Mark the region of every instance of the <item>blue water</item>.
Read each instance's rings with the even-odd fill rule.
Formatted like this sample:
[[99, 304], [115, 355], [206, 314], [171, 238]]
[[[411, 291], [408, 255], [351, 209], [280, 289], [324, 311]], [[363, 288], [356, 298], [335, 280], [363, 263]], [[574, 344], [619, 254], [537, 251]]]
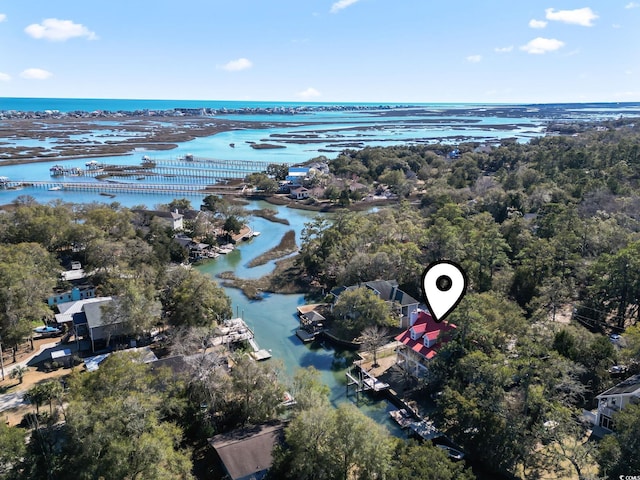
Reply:
[[[299, 324], [296, 314], [296, 308], [307, 303], [302, 294], [289, 295], [269, 294], [261, 301], [249, 301], [238, 289], [224, 288], [231, 299], [234, 316], [242, 316], [255, 332], [257, 341], [260, 347], [271, 351], [274, 359], [281, 360], [289, 377], [293, 376], [297, 368], [312, 366], [320, 372], [322, 380], [330, 387], [330, 399], [333, 404], [349, 401], [353, 401], [353, 397], [347, 398], [345, 369], [352, 363], [353, 353], [337, 351], [326, 345], [314, 344], [303, 344], [294, 333]], [[270, 262], [264, 266], [250, 268], [246, 265], [254, 258], [278, 244], [282, 237], [288, 230], [296, 231], [296, 242], [300, 245], [300, 234], [305, 224], [313, 219], [318, 213], [271, 205], [265, 202], [250, 202], [249, 209], [269, 208], [276, 209], [279, 217], [289, 219], [290, 225], [276, 223], [260, 218], [252, 218], [250, 223], [253, 229], [262, 234], [248, 242], [241, 242], [233, 252], [197, 267], [202, 272], [214, 277], [223, 271], [233, 271], [239, 278], [256, 278], [272, 272], [276, 262]], [[385, 400], [375, 400], [365, 398], [360, 401], [359, 406], [365, 414], [386, 426], [390, 431], [399, 436], [404, 436], [403, 432], [390, 419], [388, 412], [395, 408]]]
[[[362, 102], [292, 102], [268, 101], [195, 100], [145, 99], [65, 98], [52, 98], [0, 97], [0, 111], [43, 111], [50, 110], [63, 112], [82, 111], [100, 111], [167, 110], [177, 108], [199, 109], [204, 108], [220, 110], [224, 109], [279, 108], [288, 109], [300, 107], [311, 107], [316, 108], [325, 106], [332, 107], [340, 106], [351, 107], [381, 107], [401, 106], [426, 107], [436, 110], [441, 109], [459, 109], [507, 106], [512, 104], [460, 103], [424, 103]], [[640, 108], [640, 103], [636, 102], [612, 103], [544, 104], [526, 105], [533, 110], [543, 109], [548, 107], [557, 108], [563, 108], [569, 111], [613, 112], [626, 111], [638, 112]]]
[[[382, 105], [391, 106], [400, 105], [396, 103], [358, 103], [342, 102], [338, 103], [324, 102], [295, 102], [261, 101], [182, 100], [136, 99], [97, 99], [75, 98], [32, 98], [0, 97], [0, 110], [31, 111], [44, 111], [48, 110], [64, 112], [81, 111], [91, 112], [100, 110], [109, 111], [166, 110], [177, 108], [197, 109], [202, 108], [217, 109], [274, 108], [294, 108], [304, 106], [318, 107], [323, 106], [377, 106]], [[443, 107], [455, 106], [455, 104], [437, 104]]]

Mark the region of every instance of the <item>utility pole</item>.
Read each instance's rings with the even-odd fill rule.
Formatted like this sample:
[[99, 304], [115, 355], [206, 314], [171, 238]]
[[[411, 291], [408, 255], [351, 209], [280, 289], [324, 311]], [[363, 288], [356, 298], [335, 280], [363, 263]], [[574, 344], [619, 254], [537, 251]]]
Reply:
[[0, 368], [3, 382], [5, 379], [4, 364], [2, 346], [2, 340], [0, 335]]

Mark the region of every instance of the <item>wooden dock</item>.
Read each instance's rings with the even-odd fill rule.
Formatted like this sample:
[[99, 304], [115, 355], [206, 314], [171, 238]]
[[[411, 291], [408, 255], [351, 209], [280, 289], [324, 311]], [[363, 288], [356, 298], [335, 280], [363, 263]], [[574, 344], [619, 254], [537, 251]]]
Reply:
[[390, 385], [379, 380], [371, 374], [355, 363], [352, 367], [345, 372], [347, 379], [347, 396], [349, 396], [351, 386], [355, 386], [355, 392], [357, 399], [360, 393], [367, 392], [379, 393], [389, 389]]
[[229, 319], [220, 327], [217, 330], [218, 335], [212, 341], [212, 346], [223, 345], [229, 345], [242, 342], [248, 344], [252, 351], [251, 355], [255, 360], [260, 361], [268, 359], [272, 356], [270, 352], [260, 348], [255, 339], [254, 333], [241, 318]]

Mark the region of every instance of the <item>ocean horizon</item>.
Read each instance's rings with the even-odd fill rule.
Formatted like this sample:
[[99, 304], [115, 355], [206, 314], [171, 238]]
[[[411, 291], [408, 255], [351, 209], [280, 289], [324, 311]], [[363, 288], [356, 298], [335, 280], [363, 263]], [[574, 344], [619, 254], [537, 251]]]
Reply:
[[0, 97], [0, 111], [42, 112], [49, 111], [69, 112], [78, 111], [114, 111], [160, 110], [185, 109], [199, 109], [203, 108], [219, 110], [264, 109], [310, 107], [308, 108], [337, 107], [360, 107], [374, 108], [379, 106], [385, 108], [441, 108], [457, 109], [487, 107], [502, 107], [506, 106], [521, 107], [546, 107], [601, 108], [625, 109], [630, 107], [635, 108], [640, 108], [640, 102], [595, 102], [573, 103], [486, 103], [464, 102], [343, 102], [277, 101], [212, 100], [147, 99], [76, 98], [33, 97]]

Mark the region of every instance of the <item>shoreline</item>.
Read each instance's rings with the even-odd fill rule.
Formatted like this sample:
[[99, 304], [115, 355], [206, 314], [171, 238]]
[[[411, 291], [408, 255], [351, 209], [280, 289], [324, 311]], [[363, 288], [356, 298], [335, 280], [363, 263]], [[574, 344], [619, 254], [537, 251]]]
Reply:
[[[97, 118], [88, 117], [75, 118], [71, 117], [59, 118], [0, 118], [0, 167], [13, 165], [52, 161], [62, 162], [77, 159], [127, 155], [153, 150], [169, 151], [177, 148], [182, 144], [200, 138], [212, 137], [220, 133], [245, 129], [267, 130], [273, 127], [273, 123], [266, 121], [235, 121], [198, 116], [188, 117], [127, 117], [110, 116]], [[312, 125], [308, 122], [297, 122], [293, 121], [280, 124], [283, 128]], [[19, 145], [19, 142], [33, 142], [32, 146]], [[79, 135], [87, 138], [74, 139]]]

